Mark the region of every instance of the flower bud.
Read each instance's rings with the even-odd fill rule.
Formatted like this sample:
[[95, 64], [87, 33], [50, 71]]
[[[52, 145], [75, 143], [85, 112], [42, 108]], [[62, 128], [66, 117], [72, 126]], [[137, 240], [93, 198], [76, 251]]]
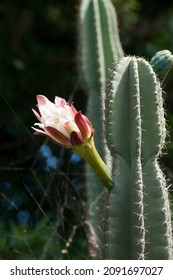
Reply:
[[54, 103], [50, 101], [43, 95], [38, 95], [37, 98], [39, 113], [37, 113], [33, 108], [33, 111], [39, 122], [40, 123], [35, 123], [33, 129], [35, 130], [35, 134], [40, 135], [44, 135], [48, 136], [51, 140], [57, 144], [66, 148], [72, 148], [72, 149], [76, 146], [87, 143], [91, 138], [93, 136], [94, 132], [92, 125], [88, 118], [81, 113], [81, 112], [76, 110], [72, 103], [71, 105], [63, 99], [56, 96]]

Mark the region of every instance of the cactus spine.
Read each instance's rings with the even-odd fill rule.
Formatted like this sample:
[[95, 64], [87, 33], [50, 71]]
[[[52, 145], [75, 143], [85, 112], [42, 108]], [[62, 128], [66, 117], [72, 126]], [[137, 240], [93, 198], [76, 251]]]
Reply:
[[114, 160], [114, 181], [115, 185], [109, 196], [109, 201], [107, 219], [107, 247], [107, 257], [110, 259], [172, 259], [172, 251], [171, 215], [167, 189], [165, 179], [158, 164], [158, 158], [164, 145], [166, 132], [162, 95], [162, 90], [159, 82], [152, 68], [148, 62], [143, 59], [134, 57], [125, 57], [118, 62], [112, 72], [111, 77], [106, 90], [106, 115], [105, 122], [107, 143]]
[[[104, 158], [107, 156], [107, 151], [105, 151], [105, 139], [103, 134], [104, 104], [103, 102], [104, 98], [104, 91], [109, 72], [109, 68], [112, 68], [113, 63], [123, 56], [123, 51], [120, 43], [118, 31], [116, 13], [110, 0], [83, 0], [81, 2], [79, 14], [79, 34], [78, 57], [78, 69], [80, 78], [88, 95], [87, 113], [96, 131], [95, 138], [95, 144], [100, 155]], [[94, 228], [98, 225], [96, 212], [98, 201], [103, 190], [102, 186], [90, 168], [88, 166], [86, 175], [89, 209], [89, 215]]]

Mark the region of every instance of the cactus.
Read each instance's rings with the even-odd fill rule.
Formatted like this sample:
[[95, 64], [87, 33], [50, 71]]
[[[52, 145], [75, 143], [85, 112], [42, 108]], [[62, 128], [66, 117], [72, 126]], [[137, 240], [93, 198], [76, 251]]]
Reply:
[[171, 68], [173, 64], [173, 57], [172, 53], [168, 50], [163, 50], [158, 52], [151, 58], [150, 63], [153, 68], [153, 69], [155, 72], [159, 77], [162, 81], [165, 78]]
[[114, 177], [114, 187], [108, 195], [108, 206], [105, 212], [105, 238], [106, 244], [103, 244], [106, 249], [103, 257], [111, 259], [172, 259], [172, 248], [171, 215], [166, 182], [158, 163], [158, 158], [164, 145], [166, 132], [162, 95], [162, 91], [159, 80], [148, 62], [144, 59], [133, 57], [124, 57], [115, 66], [111, 74], [111, 77], [106, 89], [105, 112], [106, 116], [105, 121], [107, 144], [111, 152], [114, 162], [113, 179]]
[[[109, 158], [110, 158], [106, 149], [105, 140], [103, 133], [104, 105], [103, 101], [104, 99], [104, 91], [109, 72], [109, 68], [112, 68], [114, 62], [123, 56], [123, 51], [120, 43], [117, 24], [116, 12], [110, 0], [83, 0], [81, 2], [79, 14], [79, 29], [78, 52], [78, 67], [80, 79], [88, 96], [87, 113], [88, 116], [92, 122], [93, 126], [97, 132], [95, 135], [95, 143], [98, 151], [108, 164]], [[97, 225], [96, 211], [99, 198], [103, 190], [103, 188], [101, 184], [93, 173], [91, 169], [87, 166], [86, 176], [88, 197], [90, 219], [95, 228]]]
[[118, 31], [116, 13], [114, 8], [110, 0], [83, 0], [81, 3], [79, 17], [79, 54], [78, 58], [79, 68], [79, 73], [86, 87], [90, 92], [91, 96], [94, 92], [100, 97], [101, 92], [105, 87], [106, 78], [108, 77], [109, 73], [109, 68], [112, 68], [113, 62], [118, 60], [119, 58], [123, 56], [123, 50], [122, 50], [119, 38]]
[[[109, 75], [109, 69], [112, 68], [114, 62], [123, 56], [123, 51], [120, 43], [117, 24], [117, 19], [115, 10], [110, 0], [83, 0], [81, 3], [79, 17], [79, 25], [78, 68], [79, 75], [89, 98], [87, 108], [88, 114], [93, 123], [93, 125], [98, 132], [101, 133], [103, 129], [103, 114], [101, 109], [104, 105], [103, 101], [103, 97], [106, 81]], [[99, 134], [95, 139], [96, 145], [101, 155], [104, 156], [103, 145], [101, 141], [101, 135]], [[97, 118], [94, 117], [97, 113]]]
[[[123, 52], [120, 42], [118, 33], [116, 13], [110, 0], [83, 0], [80, 5], [79, 20], [78, 67], [80, 79], [88, 95], [88, 103], [87, 107], [88, 115], [96, 131], [95, 138], [96, 146], [100, 154], [112, 170], [114, 185], [113, 189], [104, 192], [102, 186], [88, 167], [86, 175], [89, 211], [89, 217], [91, 229], [95, 244], [102, 244], [97, 252], [97, 257], [109, 259], [172, 259], [172, 235], [170, 206], [166, 181], [158, 163], [165, 141], [166, 131], [162, 95], [162, 91], [158, 77], [162, 81], [172, 65], [172, 54], [168, 51], [159, 52], [151, 59], [150, 64], [144, 59], [133, 57], [123, 57]], [[113, 160], [113, 167], [109, 163], [106, 157], [107, 153]], [[104, 148], [105, 137], [108, 148]], [[115, 63], [114, 69], [110, 73], [113, 63]], [[99, 227], [99, 233], [95, 230]]]

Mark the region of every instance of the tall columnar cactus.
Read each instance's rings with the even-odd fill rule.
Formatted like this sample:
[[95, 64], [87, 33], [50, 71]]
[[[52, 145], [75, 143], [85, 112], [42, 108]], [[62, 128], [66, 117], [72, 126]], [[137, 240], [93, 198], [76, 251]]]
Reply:
[[[105, 138], [103, 133], [104, 105], [103, 101], [104, 99], [104, 91], [110, 68], [112, 68], [114, 62], [123, 56], [123, 52], [119, 38], [116, 13], [113, 5], [110, 0], [82, 0], [81, 2], [79, 14], [79, 28], [78, 63], [79, 75], [85, 90], [88, 96], [87, 114], [92, 122], [93, 126], [97, 132], [95, 136], [95, 141], [98, 151], [103, 158], [106, 158], [107, 154], [105, 150]], [[94, 221], [95, 219], [97, 204], [100, 194], [104, 189], [93, 173], [91, 169], [87, 167], [86, 179], [87, 183], [88, 198], [90, 207], [90, 219], [93, 214]]]
[[157, 77], [149, 63], [144, 59], [133, 57], [124, 57], [115, 66], [111, 74], [111, 77], [106, 90], [106, 115], [105, 122], [107, 143], [114, 160], [114, 167], [113, 174], [114, 186], [108, 195], [108, 206], [105, 212], [106, 232], [105, 232], [107, 243], [102, 245], [107, 248], [103, 257], [111, 259], [172, 259], [172, 247], [171, 216], [167, 190], [165, 179], [158, 163], [158, 158], [164, 145], [166, 132], [162, 95], [162, 90]]
[[[87, 108], [88, 114], [93, 123], [93, 126], [97, 129], [98, 135], [95, 140], [99, 152], [103, 155], [103, 144], [101, 140], [101, 135], [103, 123], [103, 110], [101, 110], [103, 106], [103, 98], [106, 81], [109, 75], [109, 69], [112, 68], [114, 62], [121, 58], [123, 56], [123, 52], [120, 41], [118, 32], [116, 12], [110, 0], [82, 0], [81, 2], [79, 14], [79, 30], [78, 63], [79, 75], [84, 86], [84, 88], [88, 95], [88, 104]], [[97, 119], [95, 117], [97, 113]]]

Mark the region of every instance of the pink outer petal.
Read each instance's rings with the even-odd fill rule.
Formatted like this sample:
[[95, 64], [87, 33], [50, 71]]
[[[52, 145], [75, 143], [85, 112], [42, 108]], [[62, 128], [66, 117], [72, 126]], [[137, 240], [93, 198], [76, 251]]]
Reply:
[[72, 111], [74, 115], [74, 117], [77, 113], [78, 112], [73, 105], [72, 103], [71, 106], [70, 106]]
[[84, 115], [83, 116], [82, 114], [83, 118], [90, 128], [92, 131], [92, 128], [93, 130], [92, 125], [89, 119]]
[[33, 108], [32, 110], [38, 120], [41, 122], [41, 117]]
[[82, 135], [82, 136], [84, 139], [88, 137], [89, 139], [91, 132], [89, 129], [85, 119], [81, 113], [82, 112], [78, 112], [75, 116], [75, 120], [76, 124], [78, 127]]
[[91, 137], [95, 134], [95, 130], [93, 129], [92, 124], [90, 121], [86, 116], [82, 115], [84, 119], [89, 127], [90, 133], [91, 133], [90, 137]]
[[52, 137], [54, 141], [58, 142], [63, 145], [65, 146], [67, 145], [71, 145], [70, 138], [67, 137], [59, 131], [53, 127], [49, 126], [48, 126], [44, 128], [46, 132], [51, 139]]
[[73, 131], [70, 136], [71, 140], [71, 144], [74, 146], [80, 145], [84, 143], [83, 142], [80, 137], [76, 131]]
[[31, 127], [34, 131], [35, 129], [35, 133], [33, 134], [38, 135], [46, 135], [45, 131], [43, 131], [40, 129], [34, 128], [36, 127]]

